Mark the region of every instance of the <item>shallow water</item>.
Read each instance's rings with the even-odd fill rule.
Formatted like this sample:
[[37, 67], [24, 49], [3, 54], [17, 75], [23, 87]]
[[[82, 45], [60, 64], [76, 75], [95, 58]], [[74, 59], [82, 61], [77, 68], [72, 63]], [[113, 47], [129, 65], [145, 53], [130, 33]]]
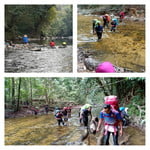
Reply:
[[96, 18], [94, 17], [96, 16], [90, 16], [78, 15], [78, 47], [82, 48], [86, 51], [90, 51], [95, 59], [101, 62], [105, 61], [109, 61], [113, 63], [115, 65], [119, 67], [127, 68], [133, 71], [134, 72], [144, 72], [145, 70], [145, 25], [144, 21], [135, 22], [135, 21], [130, 20], [126, 20], [121, 24], [117, 27], [117, 31], [114, 33], [109, 31], [109, 29], [105, 29], [105, 33], [104, 31], [103, 34], [102, 40], [97, 42], [97, 38], [96, 34], [93, 35], [91, 31], [92, 27], [92, 19]]
[[[58, 126], [53, 114], [45, 115], [40, 115], [35, 118], [35, 116], [34, 116], [19, 118], [6, 119], [5, 122], [5, 145], [80, 145], [80, 140], [81, 134], [82, 136], [84, 132], [84, 128], [79, 126], [78, 115], [77, 110], [73, 110], [76, 112], [74, 113], [73, 113], [71, 118], [70, 118], [67, 126]], [[129, 145], [144, 145], [145, 143], [145, 137], [144, 133], [139, 130], [139, 129], [131, 127], [127, 127], [129, 128], [125, 129], [125, 133], [130, 135], [129, 141], [126, 143]], [[96, 145], [97, 141], [96, 136], [92, 135], [90, 135], [90, 145]], [[89, 144], [86, 139], [85, 143], [89, 145]]]

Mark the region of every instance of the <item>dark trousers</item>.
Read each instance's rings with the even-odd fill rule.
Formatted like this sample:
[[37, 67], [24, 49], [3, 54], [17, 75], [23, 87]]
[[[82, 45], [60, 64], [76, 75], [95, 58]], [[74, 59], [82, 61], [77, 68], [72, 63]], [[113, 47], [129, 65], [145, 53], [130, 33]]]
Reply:
[[115, 135], [114, 133], [115, 132], [110, 132], [108, 130], [106, 135], [104, 135], [104, 145], [109, 145], [109, 141], [110, 135], [112, 133], [113, 139], [113, 144], [115, 145], [119, 145], [118, 142], [118, 133], [117, 131]]
[[62, 118], [57, 120], [59, 127], [61, 124], [61, 122], [63, 126], [64, 124], [64, 122]]
[[102, 37], [102, 31], [97, 31], [97, 33], [96, 31], [97, 35], [99, 41]]
[[83, 116], [82, 120], [83, 118], [83, 123], [86, 128], [88, 125], [88, 116]]
[[113, 26], [110, 28], [112, 29], [110, 30], [115, 32], [116, 31], [116, 27], [114, 26]]

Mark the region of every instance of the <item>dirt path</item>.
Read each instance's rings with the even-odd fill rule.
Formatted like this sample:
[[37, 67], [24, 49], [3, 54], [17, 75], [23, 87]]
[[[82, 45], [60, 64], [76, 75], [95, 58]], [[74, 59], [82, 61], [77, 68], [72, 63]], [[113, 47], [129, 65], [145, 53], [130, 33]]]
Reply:
[[72, 46], [69, 46], [65, 48], [61, 48], [51, 49], [48, 47], [41, 47], [41, 51], [32, 51], [29, 49], [10, 49], [6, 51], [5, 60], [5, 72], [23, 72], [27, 73], [32, 72], [51, 72], [55, 73], [64, 72], [72, 72]]

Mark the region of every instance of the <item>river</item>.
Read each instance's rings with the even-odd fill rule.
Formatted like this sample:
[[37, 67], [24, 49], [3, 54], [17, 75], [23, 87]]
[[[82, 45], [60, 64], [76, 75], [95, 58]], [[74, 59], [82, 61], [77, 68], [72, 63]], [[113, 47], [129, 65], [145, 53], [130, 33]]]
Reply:
[[[5, 119], [5, 145], [81, 145], [80, 138], [83, 134], [84, 132], [84, 128], [80, 126], [79, 127], [78, 113], [78, 109], [74, 109], [73, 112], [72, 117], [70, 118], [67, 126], [58, 126], [53, 114], [54, 113], [51, 113], [47, 115], [38, 115], [37, 117], [33, 116], [18, 118]], [[125, 128], [124, 131], [124, 136], [120, 139], [123, 140], [128, 137], [127, 141], [126, 141], [125, 145], [145, 145], [145, 134], [137, 128], [128, 126], [130, 127]], [[97, 141], [97, 137], [93, 135], [90, 135], [90, 145], [96, 145]], [[85, 140], [85, 144], [89, 144], [87, 140]]]

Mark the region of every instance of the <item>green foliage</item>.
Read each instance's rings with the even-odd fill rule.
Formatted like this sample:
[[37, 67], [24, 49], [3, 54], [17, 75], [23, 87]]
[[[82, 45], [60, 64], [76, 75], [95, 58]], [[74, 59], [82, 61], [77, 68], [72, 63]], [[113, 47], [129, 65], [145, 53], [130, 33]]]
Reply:
[[5, 5], [5, 39], [12, 39], [12, 40], [19, 36], [21, 36], [24, 34], [28, 34], [29, 36], [30, 37], [40, 35], [41, 31], [45, 36], [71, 36], [72, 34], [72, 6], [66, 5], [57, 5], [59, 6], [53, 5]]
[[[101, 78], [21, 78], [20, 98], [20, 102], [23, 102], [21, 103], [28, 101], [31, 105], [33, 99], [45, 99], [45, 103], [47, 103], [51, 104], [51, 102], [56, 101], [61, 103], [64, 101], [72, 102], [72, 101], [78, 104], [83, 104], [87, 103], [96, 104], [103, 104], [104, 102], [105, 90], [110, 91], [108, 92], [112, 94], [119, 93], [115, 95], [117, 95], [120, 101], [120, 105], [124, 106], [128, 106], [131, 114], [134, 114], [139, 115], [139, 110], [132, 104], [134, 103], [140, 106], [144, 106], [145, 104], [145, 80], [143, 77], [142, 79], [136, 78]], [[19, 78], [5, 78], [5, 103], [9, 103], [11, 105], [13, 100], [12, 87], [16, 88], [15, 89], [15, 103], [17, 102], [18, 92]], [[12, 79], [14, 79], [14, 87], [13, 84]]]

